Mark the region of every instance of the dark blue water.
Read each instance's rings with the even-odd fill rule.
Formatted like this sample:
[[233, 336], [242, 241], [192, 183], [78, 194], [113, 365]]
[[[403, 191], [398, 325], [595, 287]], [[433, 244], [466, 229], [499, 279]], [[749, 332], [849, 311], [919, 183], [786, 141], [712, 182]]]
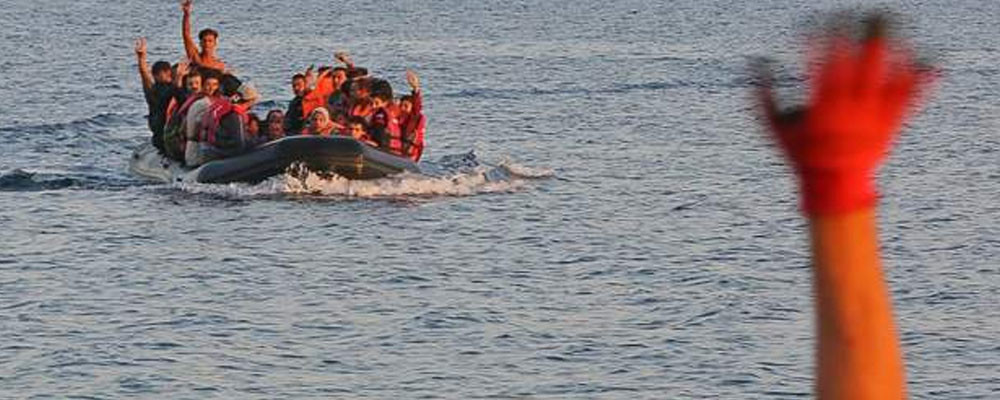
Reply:
[[[131, 43], [136, 35], [149, 37], [151, 59], [180, 59], [179, 10], [176, 2], [16, 0], [0, 7], [0, 351], [1, 398], [790, 398], [809, 397], [812, 389], [812, 321], [808, 254], [789, 172], [765, 141], [749, 109], [746, 57], [770, 54], [783, 63], [796, 64], [808, 16], [844, 5], [839, 2], [705, 2], [581, 1], [330, 3], [197, 2], [194, 25], [221, 30], [220, 55], [278, 105], [291, 98], [288, 80], [295, 69], [326, 62], [341, 48], [401, 89], [406, 67], [419, 71], [426, 87], [430, 178], [409, 176], [374, 182], [279, 178], [255, 186], [161, 185], [128, 174], [127, 157], [148, 136]], [[890, 162], [882, 171], [881, 236], [906, 358], [910, 395], [917, 399], [980, 399], [1000, 397], [1000, 262], [998, 147], [1000, 143], [1000, 58], [995, 1], [897, 3], [911, 38], [943, 67], [943, 77], [920, 115], [911, 120]]]

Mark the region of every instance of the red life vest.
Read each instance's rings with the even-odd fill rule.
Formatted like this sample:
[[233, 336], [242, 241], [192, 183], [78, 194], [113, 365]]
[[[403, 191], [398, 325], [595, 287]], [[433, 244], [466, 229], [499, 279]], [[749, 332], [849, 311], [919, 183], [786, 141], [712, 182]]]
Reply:
[[424, 147], [424, 140], [426, 124], [426, 118], [422, 112], [423, 104], [421, 91], [415, 90], [412, 94], [412, 106], [410, 112], [400, 118], [402, 127], [404, 151], [405, 155], [415, 162], [421, 158]]
[[363, 100], [359, 102], [354, 104], [350, 108], [349, 112], [349, 116], [360, 117], [365, 119], [366, 123], [371, 123], [374, 111], [375, 111], [371, 104], [371, 100]]
[[231, 137], [223, 135], [219, 132], [223, 117], [231, 113], [239, 114], [241, 119], [245, 120], [245, 112], [242, 107], [234, 106], [228, 99], [221, 97], [213, 97], [209, 106], [202, 118], [197, 137], [199, 142], [207, 143], [212, 146], [223, 148], [238, 146], [246, 141], [245, 132], [235, 132], [239, 137]]
[[319, 78], [316, 85], [316, 88], [305, 94], [302, 100], [302, 117], [307, 118], [314, 109], [326, 105], [330, 96], [334, 93], [333, 81], [331, 76], [327, 75]]
[[201, 93], [190, 95], [185, 102], [174, 110], [171, 114], [164, 129], [164, 149], [168, 157], [179, 160], [183, 160], [187, 139], [185, 131], [185, 123], [186, 117], [191, 106], [194, 102], [204, 97]]
[[381, 149], [397, 155], [405, 155], [403, 139], [398, 116], [398, 112], [394, 106], [387, 106], [379, 109], [374, 112], [371, 123], [373, 131], [377, 132], [376, 137], [381, 137]]
[[424, 147], [424, 139], [426, 123], [426, 117], [422, 114], [408, 116], [404, 124], [403, 135], [402, 139], [403, 143], [403, 152], [407, 157], [416, 162], [420, 160]]

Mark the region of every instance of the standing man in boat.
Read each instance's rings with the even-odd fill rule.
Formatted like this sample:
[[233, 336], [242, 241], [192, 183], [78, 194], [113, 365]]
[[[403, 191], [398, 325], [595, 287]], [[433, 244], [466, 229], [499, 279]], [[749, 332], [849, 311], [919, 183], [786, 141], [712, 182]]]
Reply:
[[212, 29], [208, 28], [201, 30], [198, 35], [200, 43], [201, 49], [195, 43], [191, 34], [191, 15], [193, 8], [193, 0], [181, 0], [181, 8], [183, 13], [182, 28], [182, 34], [186, 55], [189, 59], [191, 63], [199, 67], [212, 69], [222, 72], [226, 71], [226, 65], [216, 54], [218, 39], [218, 32]]
[[300, 134], [305, 124], [302, 101], [307, 91], [305, 74], [297, 73], [291, 78], [291, 87], [295, 96], [290, 102], [284, 118], [284, 131], [286, 135], [296, 135]]
[[153, 134], [152, 143], [160, 152], [164, 151], [163, 133], [166, 122], [168, 106], [176, 91], [172, 85], [173, 77], [173, 72], [169, 63], [165, 61], [157, 61], [150, 70], [147, 61], [147, 46], [145, 38], [138, 38], [135, 43], [135, 51], [145, 99], [149, 108], [148, 125]]

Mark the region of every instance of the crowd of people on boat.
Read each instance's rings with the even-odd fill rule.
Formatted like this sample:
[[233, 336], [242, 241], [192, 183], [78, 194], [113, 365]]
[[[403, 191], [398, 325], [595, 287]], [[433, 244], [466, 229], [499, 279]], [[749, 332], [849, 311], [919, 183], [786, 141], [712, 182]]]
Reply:
[[191, 17], [194, 0], [181, 0], [182, 32], [186, 61], [172, 65], [165, 60], [148, 65], [146, 39], [136, 39], [135, 51], [144, 93], [149, 110], [148, 125], [153, 134], [151, 143], [165, 156], [193, 167], [215, 159], [242, 154], [268, 142], [295, 135], [344, 136], [389, 153], [419, 161], [424, 148], [425, 117], [419, 76], [411, 70], [405, 73], [411, 92], [396, 99], [389, 81], [370, 75], [365, 67], [357, 67], [346, 52], [335, 52], [336, 66], [311, 67], [291, 77], [291, 86], [294, 96], [287, 109], [270, 109], [263, 120], [251, 110], [261, 97], [257, 90], [234, 75], [216, 53], [219, 35], [214, 29], [203, 29], [198, 33], [199, 44], [191, 34]]

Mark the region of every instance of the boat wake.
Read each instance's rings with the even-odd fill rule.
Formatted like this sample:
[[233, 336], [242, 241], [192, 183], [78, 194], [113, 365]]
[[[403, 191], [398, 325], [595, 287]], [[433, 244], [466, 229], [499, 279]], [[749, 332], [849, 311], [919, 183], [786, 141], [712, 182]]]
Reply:
[[143, 183], [140, 180], [129, 178], [118, 178], [109, 173], [103, 173], [96, 171], [87, 173], [79, 172], [42, 172], [28, 171], [21, 169], [16, 169], [0, 173], [0, 192], [26, 192], [64, 190], [120, 190]]
[[513, 192], [523, 189], [530, 181], [554, 177], [554, 170], [528, 167], [506, 160], [494, 165], [480, 162], [474, 152], [447, 156], [435, 161], [421, 162], [422, 174], [406, 172], [381, 179], [367, 180], [351, 180], [335, 175], [315, 173], [300, 167], [292, 167], [284, 174], [276, 176], [255, 185], [234, 183], [225, 185], [188, 182], [178, 183], [171, 185], [189, 193], [238, 198], [286, 195], [331, 198], [387, 198], [453, 196], [470, 196], [479, 194]]

